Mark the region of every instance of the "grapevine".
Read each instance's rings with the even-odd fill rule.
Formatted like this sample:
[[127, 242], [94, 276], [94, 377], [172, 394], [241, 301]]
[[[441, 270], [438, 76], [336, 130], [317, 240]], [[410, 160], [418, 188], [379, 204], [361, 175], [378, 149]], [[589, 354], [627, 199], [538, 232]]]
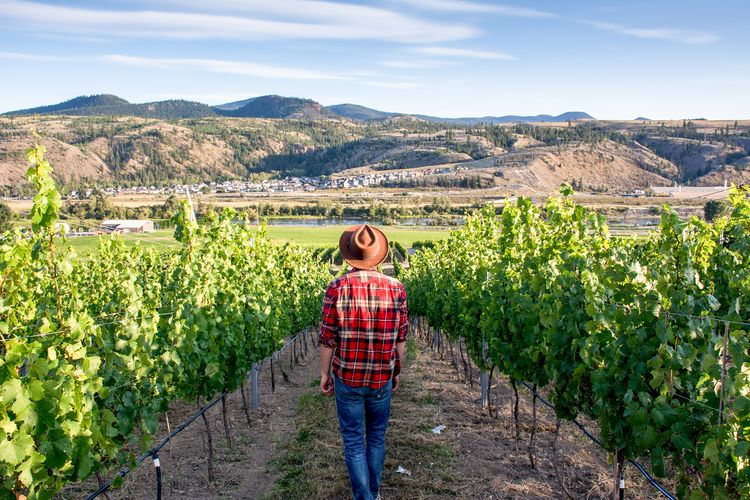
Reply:
[[[560, 197], [550, 197], [541, 208], [524, 197], [506, 205], [498, 217], [491, 206], [479, 212], [448, 239], [414, 255], [404, 279], [412, 310], [451, 337], [463, 337], [476, 364], [489, 363], [514, 381], [526, 381], [549, 392], [559, 419], [572, 421], [582, 414], [598, 422], [603, 445], [612, 451], [620, 465], [627, 459], [646, 458], [659, 477], [674, 469], [680, 496], [727, 498], [750, 495], [750, 440], [750, 361], [748, 357], [748, 322], [750, 315], [750, 189], [734, 187], [730, 200], [732, 212], [712, 224], [696, 219], [682, 220], [668, 206], [663, 209], [660, 229], [644, 241], [610, 237], [603, 217], [572, 202], [570, 187], [564, 186]], [[478, 349], [483, 340], [488, 342], [487, 362]], [[529, 449], [533, 464], [533, 430]]]
[[255, 231], [232, 211], [209, 217], [203, 225], [196, 224], [187, 205], [175, 216], [175, 237], [183, 244], [175, 251], [161, 252], [126, 246], [115, 236], [101, 239], [97, 252], [84, 260], [60, 241], [55, 224], [60, 201], [42, 145], [30, 149], [28, 178], [38, 189], [31, 215], [33, 231], [31, 237], [17, 231], [0, 242], [0, 337], [2, 356], [0, 375], [0, 496], [10, 498], [50, 498], [68, 482], [80, 481], [101, 470], [131, 462], [138, 451], [146, 450], [153, 442], [159, 418], [174, 400], [192, 401], [239, 389], [253, 363], [267, 357], [284, 343], [284, 338], [318, 321], [321, 295], [331, 275], [307, 250], [290, 245], [273, 245], [264, 230]]

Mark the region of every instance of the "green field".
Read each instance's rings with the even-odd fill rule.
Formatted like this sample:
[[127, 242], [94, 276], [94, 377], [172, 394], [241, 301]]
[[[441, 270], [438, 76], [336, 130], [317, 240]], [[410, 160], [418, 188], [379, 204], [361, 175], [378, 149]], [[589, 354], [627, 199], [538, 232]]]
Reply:
[[[345, 226], [322, 226], [318, 227], [300, 226], [268, 226], [268, 233], [274, 241], [283, 242], [290, 241], [305, 246], [315, 247], [326, 246], [337, 246], [339, 237]], [[436, 240], [445, 238], [449, 233], [447, 229], [420, 228], [392, 226], [382, 228], [389, 240], [400, 242], [410, 248], [416, 240]], [[132, 245], [139, 243], [144, 247], [161, 248], [167, 248], [178, 244], [173, 237], [173, 229], [162, 229], [152, 233], [128, 234], [120, 236], [127, 244]], [[68, 245], [80, 253], [88, 253], [97, 248], [99, 238], [107, 238], [111, 236], [85, 236], [83, 237], [68, 238]]]
[[[341, 234], [347, 226], [322, 226], [318, 227], [298, 226], [268, 226], [269, 235], [273, 240], [282, 241], [292, 241], [305, 246], [337, 246]], [[399, 242], [408, 247], [412, 246], [415, 241], [422, 240], [436, 240], [446, 238], [450, 232], [446, 229], [420, 228], [396, 226], [379, 227], [391, 241]]]

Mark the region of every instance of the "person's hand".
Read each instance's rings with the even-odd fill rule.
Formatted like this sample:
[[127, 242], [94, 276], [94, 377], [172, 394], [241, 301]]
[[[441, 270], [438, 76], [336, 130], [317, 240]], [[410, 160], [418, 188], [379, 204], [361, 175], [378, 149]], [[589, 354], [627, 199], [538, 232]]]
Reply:
[[400, 384], [400, 382], [399, 375], [397, 375], [393, 377], [392, 392], [395, 392], [398, 388]]
[[322, 393], [327, 396], [331, 396], [334, 392], [334, 382], [330, 374], [321, 374], [320, 388]]

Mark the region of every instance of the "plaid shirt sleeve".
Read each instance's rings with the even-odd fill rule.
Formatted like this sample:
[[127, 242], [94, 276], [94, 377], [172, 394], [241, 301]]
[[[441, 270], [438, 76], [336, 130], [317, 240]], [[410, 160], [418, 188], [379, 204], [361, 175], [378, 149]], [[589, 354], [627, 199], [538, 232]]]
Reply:
[[323, 302], [321, 330], [319, 336], [319, 345], [326, 346], [335, 349], [338, 345], [338, 327], [336, 303], [337, 295], [337, 288], [331, 285], [326, 290]]

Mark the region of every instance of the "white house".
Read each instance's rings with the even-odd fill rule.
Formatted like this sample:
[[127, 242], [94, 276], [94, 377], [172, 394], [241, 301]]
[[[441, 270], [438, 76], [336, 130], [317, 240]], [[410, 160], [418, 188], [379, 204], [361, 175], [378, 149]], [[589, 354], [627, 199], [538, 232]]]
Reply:
[[139, 233], [154, 232], [154, 223], [150, 220], [106, 220], [102, 222], [102, 229], [107, 232], [124, 234], [127, 233]]

